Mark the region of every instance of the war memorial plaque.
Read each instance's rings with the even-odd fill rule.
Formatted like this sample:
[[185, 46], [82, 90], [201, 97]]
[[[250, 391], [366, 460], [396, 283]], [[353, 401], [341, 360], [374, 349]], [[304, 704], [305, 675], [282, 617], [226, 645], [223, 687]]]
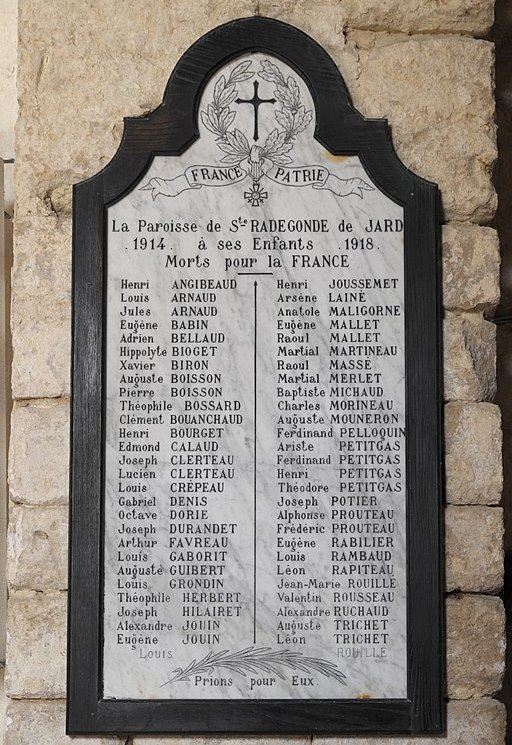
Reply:
[[335, 64], [315, 42], [294, 28], [268, 19], [255, 18], [226, 24], [199, 40], [182, 58], [169, 82], [162, 106], [146, 118], [127, 120], [120, 150], [102, 173], [74, 188], [74, 344], [68, 729], [70, 733], [288, 732], [419, 733], [442, 730], [439, 369], [436, 187], [406, 170], [393, 151], [385, 121], [364, 119], [354, 110]]

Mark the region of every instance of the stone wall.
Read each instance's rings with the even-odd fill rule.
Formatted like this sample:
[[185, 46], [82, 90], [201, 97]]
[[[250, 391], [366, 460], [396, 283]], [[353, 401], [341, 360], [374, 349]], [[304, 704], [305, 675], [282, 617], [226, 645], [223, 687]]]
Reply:
[[[357, 108], [366, 116], [389, 118], [397, 152], [408, 167], [441, 186], [444, 210], [443, 247], [445, 327], [446, 470], [446, 573], [448, 745], [503, 744], [505, 719], [504, 706], [490, 697], [500, 689], [504, 664], [504, 610], [498, 597], [503, 578], [501, 490], [501, 426], [499, 409], [490, 402], [495, 394], [495, 326], [486, 319], [499, 301], [499, 259], [497, 234], [490, 226], [497, 205], [490, 174], [496, 155], [493, 91], [493, 47], [485, 38], [493, 21], [493, 0], [344, 0], [151, 0], [124, 0], [121, 6], [113, 0], [21, 0], [19, 11], [18, 93], [20, 106], [16, 142], [16, 208], [12, 314], [14, 402], [10, 456], [9, 603], [6, 691], [9, 698], [6, 745], [60, 745], [71, 740], [64, 735], [66, 627], [66, 561], [70, 314], [71, 185], [96, 173], [112, 158], [121, 137], [123, 116], [137, 116], [158, 106], [173, 64], [196, 38], [221, 22], [257, 13], [282, 19], [308, 32], [323, 45], [339, 65]], [[378, 743], [408, 745], [412, 739], [354, 739], [317, 737], [318, 745]], [[131, 745], [178, 743], [181, 738], [134, 738]], [[76, 743], [117, 743], [118, 737], [76, 739]], [[274, 743], [310, 743], [310, 738], [273, 738]]]
[[[14, 125], [16, 118], [16, 87], [15, 83], [16, 63], [16, 45], [17, 5], [16, 0], [0, 0], [0, 38], [2, 42], [0, 52], [0, 156], [4, 161], [12, 161], [14, 154]], [[8, 216], [12, 218], [13, 202], [13, 164], [9, 162], [5, 167], [4, 175], [5, 205], [5, 210]]]

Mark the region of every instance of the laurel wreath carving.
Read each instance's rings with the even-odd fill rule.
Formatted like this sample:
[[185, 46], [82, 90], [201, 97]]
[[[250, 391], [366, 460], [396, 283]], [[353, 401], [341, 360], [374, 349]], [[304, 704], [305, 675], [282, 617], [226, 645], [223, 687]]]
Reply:
[[[278, 176], [283, 175], [278, 168], [273, 175], [269, 165], [284, 166], [293, 162], [289, 154], [296, 143], [296, 137], [309, 126], [313, 117], [313, 110], [307, 110], [301, 101], [299, 86], [293, 76], [285, 77], [277, 65], [267, 59], [260, 60], [261, 69], [256, 72], [252, 69], [253, 60], [246, 60], [235, 66], [227, 78], [223, 73], [215, 83], [211, 101], [200, 113], [201, 120], [205, 128], [213, 134], [217, 145], [224, 155], [219, 162], [243, 167], [233, 180], [230, 175], [226, 184], [241, 180], [248, 175], [252, 178], [252, 188], [243, 194], [251, 206], [259, 206], [269, 195], [261, 186], [260, 180], [265, 176], [279, 183]], [[277, 124], [267, 136], [263, 144], [251, 143], [240, 129], [233, 126], [238, 111], [231, 109], [231, 104], [245, 102], [250, 103], [256, 100], [238, 99], [238, 85], [256, 75], [274, 86], [274, 99], [264, 99], [268, 103], [277, 103], [273, 110]], [[363, 191], [373, 191], [373, 187], [358, 176], [344, 180], [322, 166], [320, 179], [310, 183], [314, 189], [327, 189], [337, 196], [345, 197], [351, 194], [363, 199]], [[198, 189], [209, 184], [208, 180], [198, 183], [189, 179], [186, 168], [185, 173], [170, 179], [153, 177], [140, 189], [150, 191], [153, 199], [160, 195], [173, 197], [188, 189]], [[255, 94], [258, 85], [254, 82]]]
[[230, 109], [230, 105], [237, 97], [238, 93], [236, 85], [254, 76], [254, 72], [249, 70], [253, 61], [247, 61], [239, 64], [232, 70], [228, 79], [223, 74], [215, 84], [212, 101], [201, 114], [201, 120], [207, 129], [217, 136], [217, 146], [228, 154], [220, 161], [239, 164], [250, 153], [250, 145], [244, 134], [237, 127], [232, 131], [228, 130], [236, 116], [236, 112]]
[[292, 76], [285, 78], [277, 66], [268, 60], [263, 60], [257, 75], [264, 80], [275, 84], [274, 95], [281, 108], [275, 110], [275, 117], [279, 125], [270, 132], [262, 146], [250, 144], [246, 136], [237, 128], [229, 129], [237, 115], [230, 106], [238, 96], [237, 84], [252, 77], [255, 73], [250, 70], [253, 61], [242, 62], [233, 69], [228, 79], [223, 74], [215, 84], [212, 102], [201, 113], [201, 119], [205, 127], [217, 136], [217, 145], [225, 154], [221, 162], [237, 165], [249, 157], [252, 163], [259, 163], [266, 158], [278, 165], [284, 165], [293, 162], [287, 154], [294, 146], [296, 136], [312, 122], [313, 111], [307, 111], [301, 102], [299, 86]]
[[223, 668], [239, 674], [246, 678], [246, 673], [268, 673], [276, 675], [283, 680], [287, 679], [282, 671], [282, 667], [307, 673], [317, 672], [346, 686], [346, 676], [332, 662], [312, 657], [304, 657], [301, 653], [290, 650], [273, 651], [270, 647], [259, 648], [249, 647], [234, 653], [225, 650], [217, 653], [209, 652], [203, 659], [198, 662], [194, 659], [185, 669], [179, 668], [172, 671], [173, 677], [164, 683], [160, 687], [180, 681], [189, 682], [192, 675], [212, 675], [216, 668]]
[[282, 128], [272, 130], [267, 137], [263, 146], [262, 157], [266, 157], [276, 164], [283, 165], [293, 161], [287, 154], [294, 147], [296, 135], [305, 130], [312, 120], [313, 114], [312, 110], [307, 111], [301, 102], [298, 84], [293, 77], [289, 76], [286, 80], [277, 66], [268, 60], [264, 60], [260, 63], [262, 68], [257, 75], [268, 82], [273, 82], [275, 86], [274, 95], [281, 105], [281, 109], [275, 111], [275, 118]]

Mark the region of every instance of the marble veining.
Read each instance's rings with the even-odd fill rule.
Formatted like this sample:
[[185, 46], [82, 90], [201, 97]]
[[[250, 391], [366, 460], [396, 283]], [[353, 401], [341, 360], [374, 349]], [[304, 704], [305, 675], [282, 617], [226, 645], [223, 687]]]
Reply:
[[333, 156], [314, 139], [315, 107], [307, 86], [298, 74], [276, 59], [260, 53], [238, 58], [213, 76], [200, 99], [200, 138], [181, 157], [157, 157], [134, 190], [108, 209], [108, 260], [105, 485], [104, 697], [109, 698], [158, 699], [406, 698], [406, 524], [403, 209], [378, 190], [356, 156]]

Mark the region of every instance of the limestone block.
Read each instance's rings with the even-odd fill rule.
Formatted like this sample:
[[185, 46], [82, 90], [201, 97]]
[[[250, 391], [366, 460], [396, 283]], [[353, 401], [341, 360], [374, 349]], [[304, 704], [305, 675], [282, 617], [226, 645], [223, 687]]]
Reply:
[[480, 595], [460, 595], [447, 598], [446, 605], [447, 659], [447, 692], [449, 698], [462, 699], [491, 695], [500, 689], [503, 677], [505, 660], [505, 614], [503, 604], [500, 598]]
[[498, 406], [486, 403], [459, 403], [455, 402], [445, 405], [445, 453], [446, 497], [448, 502], [454, 504], [471, 504], [494, 505], [499, 503], [503, 484], [502, 467], [502, 439], [500, 410]]
[[311, 17], [314, 29], [317, 25], [320, 17], [326, 17], [346, 27], [372, 30], [401, 31], [410, 33], [419, 32], [456, 32], [484, 36], [493, 24], [493, 0], [446, 0], [441, 3], [435, 0], [424, 0], [420, 3], [415, 0], [346, 0], [342, 3], [334, 3], [330, 0], [318, 0], [313, 4], [308, 0], [260, 0], [259, 11], [261, 15], [273, 17], [295, 24], [300, 19]]
[[[346, 33], [350, 8], [350, 0], [348, 5], [327, 0], [317, 0], [313, 3], [306, 0], [259, 0], [259, 15], [275, 18], [295, 26], [309, 35], [323, 47], [333, 58], [337, 49], [344, 56], [351, 56], [351, 46], [346, 44]], [[345, 82], [349, 85], [348, 77]]]
[[7, 633], [7, 652], [5, 686], [7, 695], [12, 698], [66, 698], [66, 593], [51, 592], [47, 593], [23, 591], [11, 593], [8, 604]]
[[16, 135], [17, 145], [16, 191], [18, 216], [34, 213], [42, 215], [71, 210], [71, 185], [96, 173], [111, 160], [121, 139], [123, 117], [143, 115], [160, 104], [170, 74], [180, 56], [200, 36], [221, 23], [253, 14], [257, 6], [256, 0], [172, 0], [154, 0], [150, 3], [142, 3], [138, 0], [124, 0], [122, 13], [116, 0], [67, 1], [64, 13], [62, 4], [35, 0], [20, 3], [18, 24], [19, 34], [18, 57], [19, 72], [17, 81], [19, 112]]
[[355, 106], [367, 117], [387, 118], [391, 126], [393, 141], [398, 154], [407, 167], [423, 177], [440, 184], [446, 220], [481, 222], [492, 218], [496, 208], [496, 196], [491, 181], [492, 166], [496, 157], [496, 134], [494, 121], [493, 78], [493, 47], [488, 42], [458, 37], [433, 38], [425, 37], [411, 39], [363, 32], [347, 33], [346, 44], [334, 52], [334, 57], [344, 75]]
[[[471, 701], [449, 701], [447, 707], [447, 737], [397, 737], [385, 738], [373, 737], [369, 738], [337, 737], [329, 737], [317, 736], [313, 738], [313, 745], [442, 745], [488, 745], [505, 745], [506, 712], [504, 704], [492, 699], [485, 698]], [[143, 745], [142, 739], [136, 741], [133, 745]]]
[[126, 742], [126, 738], [120, 739], [114, 736], [92, 737], [66, 737], [65, 732], [65, 703], [59, 701], [31, 702], [19, 701], [11, 701], [8, 706], [6, 721], [7, 732], [5, 741], [5, 745], [119, 745]]
[[[441, 37], [423, 36], [411, 38], [400, 34], [387, 34], [347, 29], [347, 21], [344, 15], [346, 3], [339, 3], [322, 13], [317, 3], [297, 2], [284, 3], [285, 12], [277, 11], [278, 0], [264, 0], [264, 7], [310, 34], [331, 54], [340, 69], [356, 108], [367, 117], [387, 118], [391, 126], [394, 147], [405, 165], [421, 176], [440, 184], [446, 220], [481, 222], [493, 218], [497, 202], [491, 179], [493, 164], [497, 155], [493, 87], [493, 46], [485, 41], [453, 36]], [[418, 3], [414, 2], [409, 5], [413, 14], [421, 14]], [[436, 3], [436, 8], [447, 7], [448, 3]], [[360, 7], [368, 4], [354, 0], [354, 4]], [[422, 3], [422, 8], [431, 8], [430, 4]], [[396, 3], [402, 7], [410, 3]]]
[[13, 398], [57, 397], [69, 393], [71, 276], [71, 220], [59, 220], [55, 217], [33, 220], [16, 220], [15, 225], [14, 263], [12, 275], [12, 295], [11, 322], [13, 351], [12, 384]]
[[446, 510], [445, 518], [446, 532], [446, 587], [447, 591], [460, 590], [467, 592], [480, 592], [499, 593], [503, 584], [503, 512], [501, 508], [477, 506], [449, 506]]
[[34, 507], [23, 505], [10, 505], [7, 552], [8, 558], [8, 581], [10, 589], [47, 590], [59, 590], [67, 588], [67, 551], [68, 529], [68, 508], [64, 506]]
[[487, 401], [493, 398], [496, 390], [496, 328], [494, 324], [483, 319], [480, 314], [461, 314], [447, 313], [443, 326], [444, 338], [444, 394], [445, 400]]
[[[135, 0], [127, 0], [120, 15], [114, 0], [84, 4], [73, 0], [62, 15], [58, 5], [39, 1], [21, 4], [18, 88], [20, 115], [17, 126], [17, 155], [16, 188], [19, 215], [70, 210], [71, 184], [95, 173], [111, 159], [120, 140], [123, 116], [138, 116], [158, 106], [168, 77], [178, 58], [196, 38], [219, 23], [253, 13], [257, 7], [255, 0], [211, 0], [207, 3], [157, 0], [145, 9]], [[367, 116], [388, 117], [393, 127], [395, 146], [406, 164], [424, 176], [441, 183], [448, 218], [478, 221], [492, 217], [496, 202], [489, 175], [496, 155], [492, 86], [492, 46], [484, 41], [452, 36], [413, 38], [368, 32], [345, 32], [344, 4], [328, 5], [328, 13], [304, 2], [265, 3], [257, 12], [274, 14], [308, 31], [336, 57], [357, 106]], [[353, 14], [364, 13], [359, 23], [366, 28], [381, 28], [386, 23], [376, 19], [380, 7], [386, 16], [388, 4], [412, 19], [432, 17], [434, 27], [438, 24], [433, 8], [451, 18], [455, 0], [445, 3], [403, 3], [393, 0], [381, 4], [375, 0], [367, 10], [361, 10], [362, 3], [352, 0]], [[477, 3], [467, 0], [457, 3], [461, 18], [472, 18], [464, 12], [466, 3], [489, 19], [493, 4], [488, 0]], [[148, 30], [141, 55], [140, 27]], [[409, 27], [407, 20], [397, 26]], [[366, 18], [375, 15], [375, 24]]]
[[2, 158], [9, 159], [14, 157], [14, 126], [16, 119], [16, 52], [17, 30], [17, 12], [16, 3], [3, 1], [0, 5], [0, 37], [2, 41], [2, 52], [0, 56], [0, 100], [3, 104], [0, 108], [0, 152]]
[[49, 505], [66, 504], [68, 496], [69, 428], [69, 405], [62, 401], [55, 403], [46, 401], [25, 406], [16, 404], [12, 411], [9, 463], [9, 484], [11, 500], [18, 503], [41, 505], [45, 504]]
[[499, 275], [500, 261], [498, 236], [496, 231], [490, 228], [458, 223], [449, 223], [443, 227], [443, 303], [445, 308], [466, 310], [477, 309], [488, 312], [494, 310], [499, 301], [500, 294]]

